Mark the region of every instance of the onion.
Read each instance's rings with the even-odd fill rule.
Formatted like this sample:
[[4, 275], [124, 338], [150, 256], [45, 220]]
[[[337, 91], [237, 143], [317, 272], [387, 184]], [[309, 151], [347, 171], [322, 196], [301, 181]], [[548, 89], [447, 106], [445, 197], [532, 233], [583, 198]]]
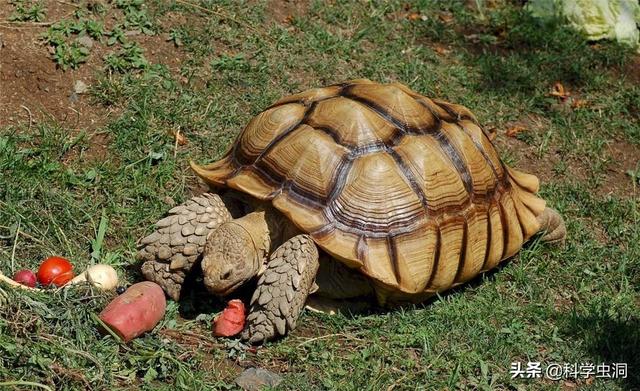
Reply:
[[95, 287], [105, 291], [115, 289], [118, 284], [118, 274], [112, 266], [104, 264], [97, 264], [91, 266], [84, 272], [77, 276], [69, 282], [69, 285], [87, 282]]

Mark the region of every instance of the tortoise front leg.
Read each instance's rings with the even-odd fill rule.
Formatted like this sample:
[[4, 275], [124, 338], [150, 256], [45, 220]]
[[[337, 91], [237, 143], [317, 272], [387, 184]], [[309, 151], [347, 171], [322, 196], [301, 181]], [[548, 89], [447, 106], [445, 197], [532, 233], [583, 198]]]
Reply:
[[207, 236], [211, 231], [223, 223], [231, 220], [232, 218], [224, 203], [217, 194], [207, 193], [194, 197], [183, 204], [171, 209], [168, 216], [156, 223], [156, 231], [139, 241], [136, 259], [144, 261], [141, 269], [145, 278], [160, 285], [171, 299], [178, 300], [185, 277], [203, 251]]
[[242, 335], [242, 340], [247, 340], [252, 344], [264, 342], [284, 335], [295, 328], [297, 320], [305, 304], [307, 297], [312, 289], [319, 265], [318, 258], [318, 251], [314, 242], [308, 235], [301, 234], [293, 237], [281, 245], [270, 257], [265, 271], [258, 281], [258, 285], [252, 298], [250, 312], [247, 318], [247, 326]]

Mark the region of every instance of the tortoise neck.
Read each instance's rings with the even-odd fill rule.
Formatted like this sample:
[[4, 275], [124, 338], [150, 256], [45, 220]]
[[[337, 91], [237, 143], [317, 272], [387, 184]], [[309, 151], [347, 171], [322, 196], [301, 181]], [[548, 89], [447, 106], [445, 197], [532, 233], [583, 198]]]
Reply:
[[[256, 217], [264, 220], [259, 222], [260, 225], [265, 224], [268, 231], [268, 238], [267, 255], [273, 251], [289, 239], [297, 234], [301, 233], [297, 227], [279, 211], [270, 204], [265, 202], [256, 202], [254, 212], [249, 215], [256, 213], [260, 215]], [[260, 239], [256, 238], [256, 245]]]
[[273, 224], [269, 224], [270, 217], [268, 217], [266, 211], [256, 211], [234, 220], [229, 224], [236, 224], [245, 230], [250, 237], [255, 249], [257, 259], [261, 262], [268, 256], [272, 243], [272, 230], [278, 228], [273, 226]]

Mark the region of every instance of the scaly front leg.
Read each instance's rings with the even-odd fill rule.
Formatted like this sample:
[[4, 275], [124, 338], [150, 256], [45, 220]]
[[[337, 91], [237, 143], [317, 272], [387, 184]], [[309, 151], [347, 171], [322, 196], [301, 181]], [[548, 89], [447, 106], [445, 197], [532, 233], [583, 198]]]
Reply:
[[271, 255], [264, 273], [260, 278], [255, 292], [251, 300], [250, 312], [247, 318], [247, 326], [241, 338], [252, 343], [261, 343], [284, 335], [295, 328], [297, 320], [300, 315], [314, 282], [319, 265], [318, 258], [318, 251], [314, 242], [308, 235], [297, 235], [285, 242]]
[[208, 234], [223, 223], [232, 219], [225, 205], [217, 194], [206, 193], [199, 196], [194, 197], [183, 204], [171, 209], [168, 216], [156, 223], [156, 231], [139, 241], [136, 259], [144, 261], [142, 268], [142, 272], [145, 278], [160, 285], [171, 299], [178, 300], [185, 277], [203, 251]]

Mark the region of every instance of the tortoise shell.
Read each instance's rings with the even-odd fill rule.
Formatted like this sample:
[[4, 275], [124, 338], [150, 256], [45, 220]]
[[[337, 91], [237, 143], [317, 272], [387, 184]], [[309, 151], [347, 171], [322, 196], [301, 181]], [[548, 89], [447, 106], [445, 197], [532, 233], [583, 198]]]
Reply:
[[262, 200], [268, 200], [300, 229], [309, 234], [320, 247], [337, 259], [371, 277], [388, 292], [411, 295], [438, 292], [466, 281], [516, 253], [524, 242], [541, 228], [536, 218], [545, 209], [545, 202], [537, 196], [538, 178], [509, 168], [500, 159], [492, 143], [471, 112], [463, 106], [425, 97], [400, 84], [380, 84], [365, 80], [354, 80], [285, 97], [251, 120], [221, 161], [202, 167], [192, 164], [196, 173], [212, 186], [233, 188]]

